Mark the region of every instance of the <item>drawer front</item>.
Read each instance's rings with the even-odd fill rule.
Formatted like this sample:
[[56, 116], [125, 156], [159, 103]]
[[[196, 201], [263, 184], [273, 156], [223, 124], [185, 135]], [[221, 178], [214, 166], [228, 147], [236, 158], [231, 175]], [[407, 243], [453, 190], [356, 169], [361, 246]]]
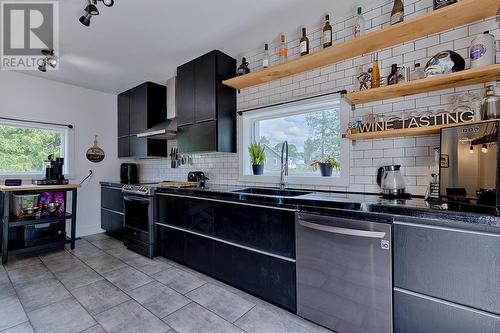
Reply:
[[214, 203], [206, 200], [200, 200], [183, 197], [168, 196], [162, 195], [156, 195], [156, 212], [155, 221], [161, 223], [175, 226], [190, 230], [207, 235], [213, 235], [214, 217]]
[[271, 253], [291, 258], [295, 258], [295, 212], [262, 207], [258, 207], [226, 203], [216, 203], [215, 210], [216, 221], [214, 227], [214, 233], [215, 237]]
[[118, 233], [123, 231], [123, 215], [115, 213], [111, 211], [105, 209], [101, 209], [101, 228], [107, 231], [108, 232], [114, 233]]
[[394, 333], [493, 333], [500, 332], [500, 317], [498, 316], [469, 308], [420, 295], [412, 294], [395, 290], [394, 295]]
[[493, 313], [500, 314], [500, 266], [498, 262], [498, 256], [500, 252], [500, 239], [499, 235], [474, 232], [448, 228], [396, 223], [394, 229], [394, 285], [397, 287]]
[[123, 195], [120, 188], [116, 188], [101, 186], [101, 207], [111, 210], [123, 213]]

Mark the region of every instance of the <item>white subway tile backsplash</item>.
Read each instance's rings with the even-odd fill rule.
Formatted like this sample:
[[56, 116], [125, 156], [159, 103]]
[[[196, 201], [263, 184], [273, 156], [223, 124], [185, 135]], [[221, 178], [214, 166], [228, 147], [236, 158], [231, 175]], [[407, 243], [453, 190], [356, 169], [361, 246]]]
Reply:
[[[375, 179], [378, 167], [393, 164], [400, 164], [407, 184], [408, 192], [421, 195], [425, 193], [430, 174], [434, 169], [434, 148], [440, 144], [439, 134], [430, 136], [358, 141], [348, 144], [351, 148], [350, 159], [350, 184], [345, 187], [337, 187], [302, 185], [302, 188], [376, 193], [380, 191]], [[297, 97], [340, 89], [352, 90], [357, 82], [354, 78], [360, 65], [366, 71], [371, 65], [371, 54], [367, 54], [300, 74], [241, 90], [237, 97], [238, 110], [270, 103], [280, 102]], [[425, 66], [430, 57], [446, 49], [454, 50], [466, 58], [471, 41], [476, 35], [488, 29], [499, 39], [500, 31], [495, 18], [452, 29], [381, 50], [378, 53], [382, 74], [387, 77], [392, 63], [413, 67], [414, 63], [419, 62]], [[198, 170], [205, 171], [211, 182], [216, 184], [243, 185], [238, 179], [240, 170], [239, 158], [237, 154], [194, 154], [194, 165], [171, 169], [169, 159], [140, 160], [141, 179], [152, 181], [186, 179], [188, 171]], [[352, 119], [370, 114], [395, 115], [449, 109], [450, 96], [466, 92], [476, 92], [483, 95], [485, 84], [469, 86], [432, 92], [357, 105], [355, 111], [350, 114]], [[373, 31], [388, 26], [390, 12], [393, 4], [392, 0], [375, 1], [370, 7], [363, 8], [367, 31]], [[335, 37], [334, 44], [352, 39], [354, 16], [350, 16], [332, 23]], [[432, 0], [405, 0], [405, 20], [432, 10]], [[260, 47], [245, 53], [252, 71], [261, 69], [262, 48]], [[321, 26], [308, 27], [311, 49], [315, 50], [321, 48]], [[289, 59], [299, 57], [298, 36], [288, 36]], [[277, 42], [270, 42], [270, 51], [273, 64], [279, 62]], [[245, 183], [244, 185], [263, 186], [258, 183]], [[497, 52], [497, 60], [500, 61], [500, 52]]]

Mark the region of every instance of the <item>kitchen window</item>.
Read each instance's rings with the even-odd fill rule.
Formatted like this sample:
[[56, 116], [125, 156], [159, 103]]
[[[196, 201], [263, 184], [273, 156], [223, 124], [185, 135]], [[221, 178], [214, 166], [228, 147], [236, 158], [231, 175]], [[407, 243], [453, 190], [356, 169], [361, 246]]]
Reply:
[[64, 127], [31, 123], [29, 122], [7, 121], [0, 121], [0, 175], [16, 175], [20, 176], [27, 175], [42, 176], [44, 172], [43, 162], [51, 155], [65, 158], [65, 168], [64, 173], [68, 175], [69, 157], [69, 129]]
[[[282, 143], [286, 140], [289, 144], [288, 183], [293, 184], [343, 186], [348, 185], [349, 149], [347, 140], [342, 138], [342, 134], [347, 125], [349, 112], [344, 108], [348, 107], [337, 94], [303, 100], [302, 101], [267, 107], [242, 114], [239, 131], [240, 135], [241, 166], [240, 175], [241, 180], [271, 183], [279, 182]], [[260, 142], [264, 147], [266, 155], [264, 166], [264, 176], [253, 176], [248, 150], [248, 146], [253, 142]], [[338, 172], [334, 170], [332, 177], [321, 177], [319, 170], [314, 171], [310, 165], [313, 160], [319, 160], [329, 155], [334, 156], [340, 163], [340, 168]]]

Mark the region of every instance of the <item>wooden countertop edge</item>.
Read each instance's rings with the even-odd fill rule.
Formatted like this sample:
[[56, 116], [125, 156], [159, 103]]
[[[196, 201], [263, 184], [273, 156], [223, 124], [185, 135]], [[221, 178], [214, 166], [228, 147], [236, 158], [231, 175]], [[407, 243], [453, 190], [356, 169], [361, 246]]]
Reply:
[[36, 185], [30, 184], [28, 185], [14, 186], [10, 186], [0, 185], [0, 192], [9, 192], [32, 191], [55, 190], [73, 189], [77, 189], [81, 187], [81, 186], [77, 184], [55, 185]]

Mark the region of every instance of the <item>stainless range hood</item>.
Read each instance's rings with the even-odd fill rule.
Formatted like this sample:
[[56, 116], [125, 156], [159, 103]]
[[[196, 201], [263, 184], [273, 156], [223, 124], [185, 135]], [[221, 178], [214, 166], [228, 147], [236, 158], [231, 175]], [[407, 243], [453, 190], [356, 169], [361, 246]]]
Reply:
[[151, 128], [144, 132], [137, 134], [137, 138], [143, 138], [166, 139], [175, 139], [177, 134], [177, 123], [176, 119], [169, 119]]

